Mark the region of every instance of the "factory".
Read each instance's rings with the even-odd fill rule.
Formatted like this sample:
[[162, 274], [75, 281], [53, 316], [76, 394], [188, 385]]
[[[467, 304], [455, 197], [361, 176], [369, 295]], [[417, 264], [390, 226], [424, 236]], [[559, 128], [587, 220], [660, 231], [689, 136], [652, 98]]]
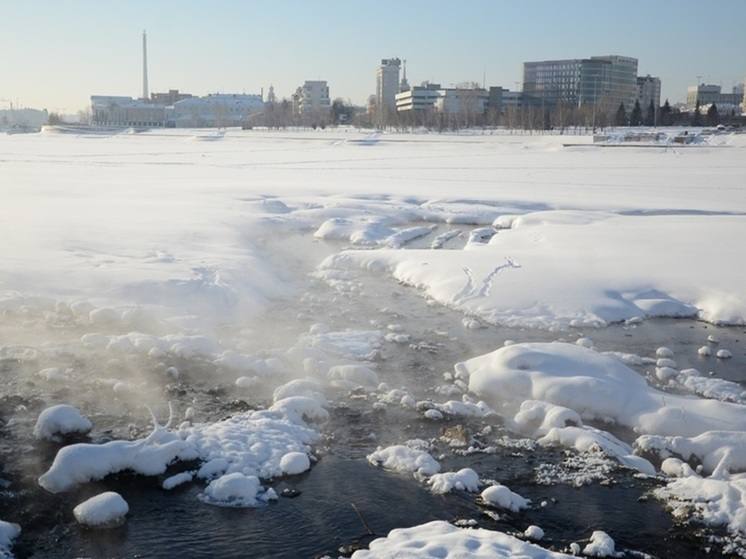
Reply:
[[249, 123], [252, 117], [262, 111], [264, 106], [262, 96], [257, 94], [244, 94], [215, 93], [199, 97], [173, 89], [165, 93], [150, 93], [148, 83], [147, 52], [147, 34], [143, 32], [142, 44], [143, 88], [141, 97], [98, 95], [91, 96], [91, 122], [94, 126], [143, 128], [164, 127], [170, 128], [181, 127], [220, 127], [241, 126]]

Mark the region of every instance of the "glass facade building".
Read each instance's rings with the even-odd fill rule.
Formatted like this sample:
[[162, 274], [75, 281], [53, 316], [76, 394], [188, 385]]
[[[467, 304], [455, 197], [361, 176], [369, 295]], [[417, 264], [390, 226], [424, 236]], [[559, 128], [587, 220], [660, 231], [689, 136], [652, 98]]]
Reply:
[[524, 63], [523, 93], [536, 99], [543, 105], [551, 107], [559, 103], [577, 106], [595, 105], [609, 112], [615, 111], [620, 103], [624, 103], [626, 110], [630, 111], [637, 97], [637, 59], [623, 56], [610, 55], [606, 56], [596, 56], [586, 59], [551, 60]]

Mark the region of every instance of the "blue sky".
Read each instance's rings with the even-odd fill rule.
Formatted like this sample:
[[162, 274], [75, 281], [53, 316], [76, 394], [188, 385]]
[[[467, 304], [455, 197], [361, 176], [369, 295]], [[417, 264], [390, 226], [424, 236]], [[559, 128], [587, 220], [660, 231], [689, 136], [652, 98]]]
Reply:
[[273, 83], [279, 96], [286, 96], [306, 79], [327, 79], [333, 97], [340, 96], [362, 104], [375, 87], [375, 68], [380, 58], [395, 56], [407, 59], [410, 83], [428, 79], [445, 84], [481, 80], [485, 72], [488, 84], [514, 88], [522, 78], [522, 61], [612, 53], [638, 57], [640, 73], [661, 76], [664, 97], [682, 101], [686, 88], [701, 75], [704, 81], [722, 84], [726, 90], [746, 76], [746, 0], [624, 0], [512, 0], [323, 0], [206, 1], [188, 0], [0, 0], [0, 99], [18, 100], [25, 105], [72, 112], [84, 106], [90, 94], [139, 95], [141, 89], [140, 32], [148, 29], [150, 90], [176, 88], [197, 94], [212, 92], [257, 92]]

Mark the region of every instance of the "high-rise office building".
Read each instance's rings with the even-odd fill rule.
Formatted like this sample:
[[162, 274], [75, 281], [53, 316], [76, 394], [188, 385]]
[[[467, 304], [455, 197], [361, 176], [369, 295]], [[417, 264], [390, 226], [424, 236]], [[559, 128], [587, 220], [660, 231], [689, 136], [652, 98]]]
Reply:
[[395, 96], [399, 92], [400, 82], [399, 77], [400, 73], [401, 61], [398, 57], [389, 59], [382, 59], [381, 63], [376, 72], [376, 108], [379, 114], [379, 118], [385, 118], [385, 114], [393, 114], [396, 110], [396, 101]]
[[581, 106], [586, 105], [595, 105], [608, 112], [615, 111], [621, 102], [629, 112], [637, 97], [637, 59], [615, 55], [595, 56], [585, 59], [550, 60], [524, 63], [523, 93], [544, 105], [550, 107], [559, 103]]

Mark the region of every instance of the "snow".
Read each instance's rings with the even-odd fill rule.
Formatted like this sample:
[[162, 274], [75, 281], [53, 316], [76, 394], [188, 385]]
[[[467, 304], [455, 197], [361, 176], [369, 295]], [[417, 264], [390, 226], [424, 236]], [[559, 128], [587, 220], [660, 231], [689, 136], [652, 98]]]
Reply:
[[[743, 289], [746, 269], [738, 240], [746, 233], [743, 136], [724, 137], [728, 149], [578, 150], [561, 148], [566, 138], [486, 135], [377, 135], [374, 139], [353, 131], [295, 132], [296, 136], [229, 130], [214, 142], [190, 141], [195, 131], [163, 131], [82, 138], [63, 134], [0, 136], [2, 201], [0, 208], [0, 311], [7, 314], [0, 354], [27, 365], [38, 391], [88, 392], [89, 386], [107, 387], [112, 400], [128, 414], [150, 390], [139, 376], [141, 363], [158, 362], [159, 382], [188, 383], [208, 365], [217, 367], [215, 379], [206, 375], [197, 382], [222, 386], [244, 397], [273, 394], [270, 409], [236, 414], [222, 421], [155, 428], [149, 438], [64, 446], [38, 482], [53, 493], [124, 470], [162, 476], [175, 461], [198, 460], [198, 478], [212, 481], [203, 498], [219, 503], [263, 503], [262, 480], [288, 474], [288, 462], [305, 465], [321, 433], [312, 423], [326, 421], [326, 385], [375, 390], [381, 379], [397, 386], [379, 357], [421, 331], [398, 317], [374, 323], [342, 306], [362, 294], [353, 280], [361, 274], [386, 274], [421, 291], [431, 304], [442, 304], [463, 313], [467, 327], [495, 324], [553, 329], [583, 326], [581, 344], [520, 344], [461, 364], [457, 381], [435, 391], [448, 401], [416, 410], [431, 419], [484, 418], [496, 412], [512, 427], [543, 443], [574, 449], [608, 469], [607, 457], [650, 472], [628, 444], [586, 422], [613, 423], [662, 439], [657, 447], [692, 461], [663, 456], [662, 471], [672, 477], [660, 497], [677, 510], [696, 510], [696, 518], [743, 533], [742, 443], [735, 434], [745, 431], [744, 396], [737, 383], [677, 368], [672, 352], [659, 349], [652, 384], [690, 395], [662, 393], [629, 367], [649, 363], [631, 354], [594, 353], [588, 329], [620, 321], [628, 329], [653, 316], [689, 316], [720, 324], [744, 324], [746, 313]], [[293, 296], [320, 278], [339, 292], [340, 319], [331, 326], [311, 326], [287, 352], [265, 334], [264, 311], [277, 301], [292, 308]], [[433, 478], [444, 488], [454, 481], [424, 448], [400, 445], [374, 451], [372, 462], [391, 469]], [[295, 233], [308, 237], [310, 267], [332, 253], [310, 278], [295, 276], [295, 264], [274, 254], [274, 243], [292, 243]], [[46, 327], [38, 349], [27, 347], [26, 316], [38, 316]], [[96, 365], [73, 367], [45, 356], [77, 354]], [[712, 335], [699, 355], [730, 355]], [[43, 422], [44, 430], [57, 438], [66, 429]], [[390, 405], [412, 406], [414, 391]], [[166, 478], [163, 487], [186, 479], [187, 472]], [[382, 327], [401, 319], [407, 332]], [[460, 400], [467, 386], [480, 397]], [[692, 468], [699, 460], [707, 464], [700, 477]], [[198, 402], [191, 402], [200, 418], [208, 415]], [[318, 321], [318, 316], [298, 316], [298, 323]], [[87, 411], [89, 402], [67, 400]]]
[[478, 474], [473, 470], [469, 468], [464, 468], [456, 472], [447, 472], [432, 475], [427, 482], [432, 492], [438, 494], [445, 494], [455, 489], [463, 491], [478, 492], [479, 480]]
[[[593, 216], [567, 223], [560, 220], [539, 221], [495, 234], [488, 243], [474, 241], [466, 246], [470, 250], [448, 251], [426, 249], [361, 251], [349, 250], [330, 256], [320, 267], [329, 270], [343, 270], [356, 267], [368, 270], [386, 270], [398, 280], [423, 290], [424, 294], [440, 303], [494, 324], [554, 329], [572, 326], [596, 327], [637, 317], [697, 317], [718, 324], [742, 324], [746, 322], [746, 302], [740, 296], [740, 287], [746, 279], [746, 267], [741, 265], [738, 246], [731, 242], [734, 235], [746, 234], [746, 221], [742, 216], [612, 215]], [[691, 266], [690, 253], [696, 251], [698, 262], [696, 267]], [[708, 250], [713, 246], [721, 247], [723, 252]]]
[[147, 438], [134, 441], [117, 440], [101, 444], [80, 443], [66, 446], [59, 450], [49, 470], [39, 477], [39, 485], [51, 493], [67, 491], [79, 484], [101, 479], [110, 474], [128, 470], [144, 475], [158, 475], [164, 473], [168, 465], [178, 460], [188, 460], [198, 458], [194, 448], [175, 434], [161, 427], [157, 427]]
[[635, 445], [641, 452], [653, 452], [664, 458], [675, 456], [690, 462], [694, 457], [702, 464], [704, 472], [719, 477], [725, 474], [746, 471], [746, 432], [740, 431], [709, 431], [695, 437], [683, 437], [679, 436], [669, 437], [653, 436], [649, 435], [640, 437], [635, 441]]
[[59, 441], [63, 436], [73, 434], [86, 434], [91, 430], [93, 426], [89, 419], [83, 416], [78, 409], [73, 406], [65, 404], [59, 404], [45, 409], [39, 416], [34, 428], [34, 435], [37, 439], [41, 439], [51, 441]]
[[601, 452], [616, 459], [625, 466], [648, 475], [655, 475], [655, 467], [643, 458], [633, 455], [633, 448], [609, 433], [593, 427], [584, 425], [581, 418], [574, 410], [540, 401], [529, 400], [523, 402], [513, 420], [518, 431], [538, 439], [539, 444], [547, 446], [556, 445], [582, 452]]
[[364, 365], [338, 365], [329, 369], [327, 376], [329, 380], [338, 385], [344, 386], [355, 387], [360, 386], [372, 388], [377, 387], [379, 383], [378, 374], [371, 368]]
[[283, 472], [288, 475], [296, 475], [310, 469], [310, 461], [306, 453], [298, 452], [289, 452], [282, 457], [280, 461], [280, 467]]
[[203, 502], [217, 506], [230, 507], [254, 507], [267, 501], [270, 497], [264, 492], [259, 479], [255, 476], [248, 476], [238, 472], [224, 475], [209, 483], [200, 497]]
[[88, 526], [97, 528], [114, 526], [122, 523], [129, 510], [128, 504], [118, 493], [109, 491], [97, 495], [79, 504], [73, 509], [73, 513], [78, 523]]
[[592, 557], [612, 557], [621, 556], [621, 553], [618, 554], [615, 549], [615, 542], [607, 533], [598, 530], [593, 532], [590, 539], [590, 543], [583, 548], [583, 554]]
[[0, 520], [0, 558], [7, 559], [12, 559], [11, 549], [13, 542], [21, 533], [21, 529], [18, 524], [12, 523], [6, 521]]
[[181, 472], [165, 479], [162, 483], [162, 488], [166, 490], [170, 490], [175, 488], [179, 486], [190, 482], [193, 480], [194, 474], [191, 472]]
[[440, 471], [440, 465], [428, 452], [403, 445], [394, 445], [384, 448], [380, 447], [375, 451], [366, 457], [371, 464], [387, 469], [403, 473], [412, 473], [418, 476], [430, 476]]
[[517, 512], [528, 507], [530, 501], [512, 491], [507, 487], [498, 483], [484, 489], [480, 495], [482, 501], [486, 504], [496, 507], [507, 509], [513, 512]]
[[392, 530], [386, 537], [373, 540], [369, 546], [369, 550], [359, 550], [352, 554], [352, 559], [390, 559], [401, 558], [422, 559], [436, 557], [443, 559], [453, 559], [469, 557], [476, 559], [505, 559], [517, 557], [532, 559], [568, 558], [568, 555], [550, 551], [501, 532], [478, 528], [460, 528], [444, 521], [434, 521], [417, 526]]
[[706, 431], [728, 429], [746, 429], [746, 407], [735, 404], [663, 393], [649, 386], [643, 377], [614, 358], [574, 344], [560, 343], [525, 343], [503, 347], [493, 352], [456, 365], [456, 370], [463, 369], [469, 373], [469, 389], [493, 405], [511, 408], [527, 400], [538, 400], [575, 410], [581, 418], [611, 421], [634, 429], [642, 434], [696, 436]]
[[[329, 416], [316, 400], [299, 396], [279, 400], [267, 410], [245, 412], [214, 423], [184, 425], [177, 431], [169, 430], [170, 422], [165, 426], [155, 425], [152, 433], [146, 438], [133, 441], [118, 440], [100, 444], [74, 444], [60, 449], [48, 471], [39, 478], [39, 485], [53, 493], [67, 491], [79, 484], [103, 478], [110, 474], [126, 470], [148, 476], [163, 474], [169, 465], [178, 461], [199, 459], [204, 463], [197, 475], [203, 479], [223, 474], [240, 473], [265, 479], [283, 475], [282, 459], [289, 453], [309, 453], [311, 445], [319, 439], [319, 433], [307, 425], [306, 421], [325, 421]], [[299, 458], [289, 458], [290, 466], [298, 467]]]
[[544, 538], [544, 531], [539, 527], [535, 525], [530, 525], [524, 532], [524, 536], [528, 539], [534, 541], [538, 541]]

